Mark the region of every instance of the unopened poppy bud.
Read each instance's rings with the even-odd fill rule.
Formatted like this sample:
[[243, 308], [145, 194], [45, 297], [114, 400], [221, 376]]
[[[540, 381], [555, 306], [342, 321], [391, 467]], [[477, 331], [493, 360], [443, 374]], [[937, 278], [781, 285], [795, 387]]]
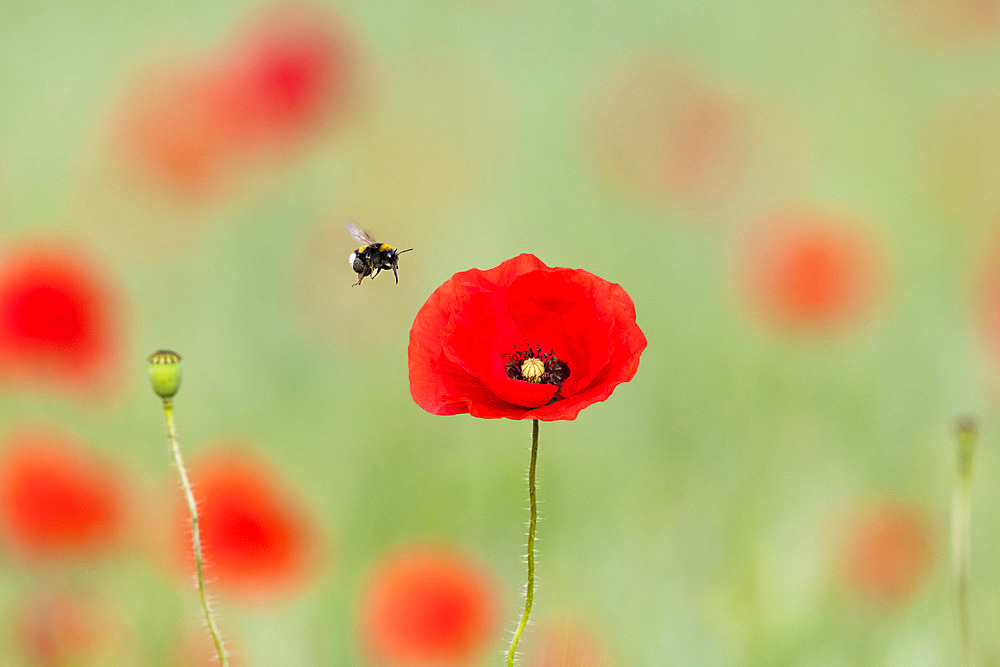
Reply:
[[975, 418], [971, 416], [962, 416], [957, 421], [955, 426], [958, 444], [958, 459], [959, 471], [962, 475], [967, 476], [971, 475], [972, 462], [977, 436], [977, 422]]
[[178, 353], [168, 350], [160, 350], [148, 356], [149, 372], [154, 392], [162, 399], [171, 399], [179, 389], [181, 381], [181, 370], [180, 365], [181, 357]]
[[545, 365], [543, 360], [533, 357], [529, 357], [522, 362], [521, 373], [525, 380], [532, 383], [540, 383], [545, 370]]

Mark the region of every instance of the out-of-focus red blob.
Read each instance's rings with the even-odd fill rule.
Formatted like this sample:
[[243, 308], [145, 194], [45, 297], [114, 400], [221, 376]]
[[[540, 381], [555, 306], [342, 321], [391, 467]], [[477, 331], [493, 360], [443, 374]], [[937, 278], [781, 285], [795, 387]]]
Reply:
[[6, 439], [0, 451], [0, 520], [3, 526], [1, 539], [8, 543], [10, 548], [29, 557], [50, 556], [85, 555], [109, 549], [117, 544], [123, 528], [124, 507], [120, 483], [113, 468], [91, 456], [71, 437], [54, 432], [38, 430], [16, 433]]
[[97, 385], [110, 378], [117, 366], [114, 355], [119, 346], [119, 333], [116, 327], [117, 310], [112, 291], [102, 276], [80, 254], [67, 247], [46, 247], [39, 245], [10, 251], [0, 263], [0, 377], [82, 385], [90, 392], [98, 389]]
[[354, 72], [354, 57], [345, 35], [325, 10], [293, 5], [260, 17], [235, 39], [223, 55], [217, 78], [219, 98], [224, 115], [223, 121], [240, 143], [249, 147], [260, 146], [269, 147], [300, 139], [324, 122], [344, 113], [351, 102], [350, 82]]
[[220, 81], [206, 71], [190, 65], [176, 65], [171, 67], [150, 68], [142, 74], [140, 84], [134, 88], [114, 121], [114, 129], [123, 161], [143, 181], [172, 193], [189, 197], [201, 197], [214, 193], [225, 180], [235, 141], [225, 119], [225, 103], [218, 90]]
[[734, 96], [703, 81], [681, 66], [667, 62], [637, 62], [602, 91], [596, 126], [596, 140], [600, 156], [608, 167], [627, 187], [685, 204], [703, 204], [723, 194], [732, 187], [745, 168], [751, 143], [751, 125], [746, 112]]
[[[190, 471], [198, 508], [206, 576], [211, 580], [213, 589], [240, 596], [260, 598], [292, 593], [312, 569], [318, 544], [315, 528], [291, 492], [278, 478], [276, 471], [260, 459], [233, 448], [196, 464]], [[176, 513], [176, 537], [186, 574], [193, 572], [194, 562], [187, 505], [180, 501]]]
[[927, 519], [918, 511], [903, 504], [892, 502], [882, 502], [861, 512], [848, 526], [843, 551], [845, 583], [850, 590], [879, 603], [898, 603], [906, 599], [917, 587], [929, 570], [931, 537]]
[[239, 171], [313, 136], [325, 124], [345, 115], [350, 107], [355, 60], [353, 47], [330, 13], [319, 7], [288, 5], [266, 11], [215, 53], [206, 55], [195, 64], [180, 64], [144, 72], [138, 85], [133, 87], [112, 124], [123, 161], [151, 185], [187, 199], [199, 199], [226, 189], [239, 175]]
[[540, 625], [526, 644], [524, 663], [527, 667], [606, 667], [611, 664], [607, 649], [598, 640], [598, 635], [593, 629], [576, 622], [565, 621], [557, 623]]
[[35, 595], [24, 600], [17, 606], [13, 639], [14, 647], [27, 664], [43, 666], [117, 664], [126, 659], [127, 644], [124, 623], [118, 611], [109, 602], [93, 595], [61, 592]]
[[807, 211], [780, 212], [752, 228], [743, 251], [741, 279], [748, 300], [765, 319], [778, 326], [801, 330], [822, 330], [839, 329], [855, 323], [872, 310], [882, 285], [882, 261], [875, 242], [865, 230], [852, 222], [829, 214]]
[[996, 36], [1000, 31], [1000, 0], [894, 0], [894, 4], [901, 18], [915, 28], [928, 40], [943, 44], [961, 43]]
[[394, 553], [377, 564], [368, 581], [361, 603], [361, 631], [371, 658], [379, 665], [470, 664], [488, 646], [496, 629], [497, 613], [494, 580], [480, 565], [465, 555], [445, 548], [427, 547], [409, 547]]

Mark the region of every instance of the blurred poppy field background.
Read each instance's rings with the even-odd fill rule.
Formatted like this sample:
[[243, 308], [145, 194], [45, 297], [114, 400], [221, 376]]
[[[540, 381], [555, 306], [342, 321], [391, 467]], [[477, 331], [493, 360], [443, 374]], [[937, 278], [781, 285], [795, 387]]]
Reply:
[[[960, 644], [948, 549], [956, 418], [971, 414], [980, 421], [972, 503], [971, 633], [982, 663], [1000, 661], [1000, 611], [996, 420], [1000, 349], [1000, 1], [892, 0], [804, 3], [443, 1], [372, 3], [0, 3], [0, 665], [208, 665], [215, 661], [192, 582], [188, 529], [158, 400], [150, 390], [145, 357], [163, 347], [182, 354], [184, 379], [174, 412], [203, 516], [210, 591], [234, 665], [497, 664], [522, 607], [530, 422], [430, 415], [411, 399], [407, 374], [408, 329], [428, 296], [454, 273], [531, 252], [550, 266], [581, 268], [623, 286], [648, 342], [635, 378], [572, 420], [542, 423], [539, 463], [538, 591], [521, 652], [523, 665], [935, 665], [956, 663]], [[398, 286], [387, 274], [351, 288], [349, 219], [401, 249]]]

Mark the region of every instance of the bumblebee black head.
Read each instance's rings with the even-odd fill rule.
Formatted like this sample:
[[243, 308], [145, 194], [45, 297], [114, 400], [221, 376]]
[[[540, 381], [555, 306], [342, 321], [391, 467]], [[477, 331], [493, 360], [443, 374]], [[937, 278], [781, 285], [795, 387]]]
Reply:
[[412, 248], [404, 250], [397, 250], [393, 248], [388, 251], [392, 254], [391, 261], [391, 267], [393, 271], [396, 282], [398, 285], [398, 274], [397, 270], [398, 266], [398, 255], [413, 250]]

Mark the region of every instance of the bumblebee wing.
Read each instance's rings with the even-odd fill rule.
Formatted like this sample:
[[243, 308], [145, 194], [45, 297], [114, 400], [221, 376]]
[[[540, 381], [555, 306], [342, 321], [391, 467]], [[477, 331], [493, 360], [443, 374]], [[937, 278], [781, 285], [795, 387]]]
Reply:
[[355, 240], [364, 245], [369, 245], [377, 242], [374, 239], [369, 233], [362, 229], [352, 222], [347, 222], [346, 225], [350, 234]]

